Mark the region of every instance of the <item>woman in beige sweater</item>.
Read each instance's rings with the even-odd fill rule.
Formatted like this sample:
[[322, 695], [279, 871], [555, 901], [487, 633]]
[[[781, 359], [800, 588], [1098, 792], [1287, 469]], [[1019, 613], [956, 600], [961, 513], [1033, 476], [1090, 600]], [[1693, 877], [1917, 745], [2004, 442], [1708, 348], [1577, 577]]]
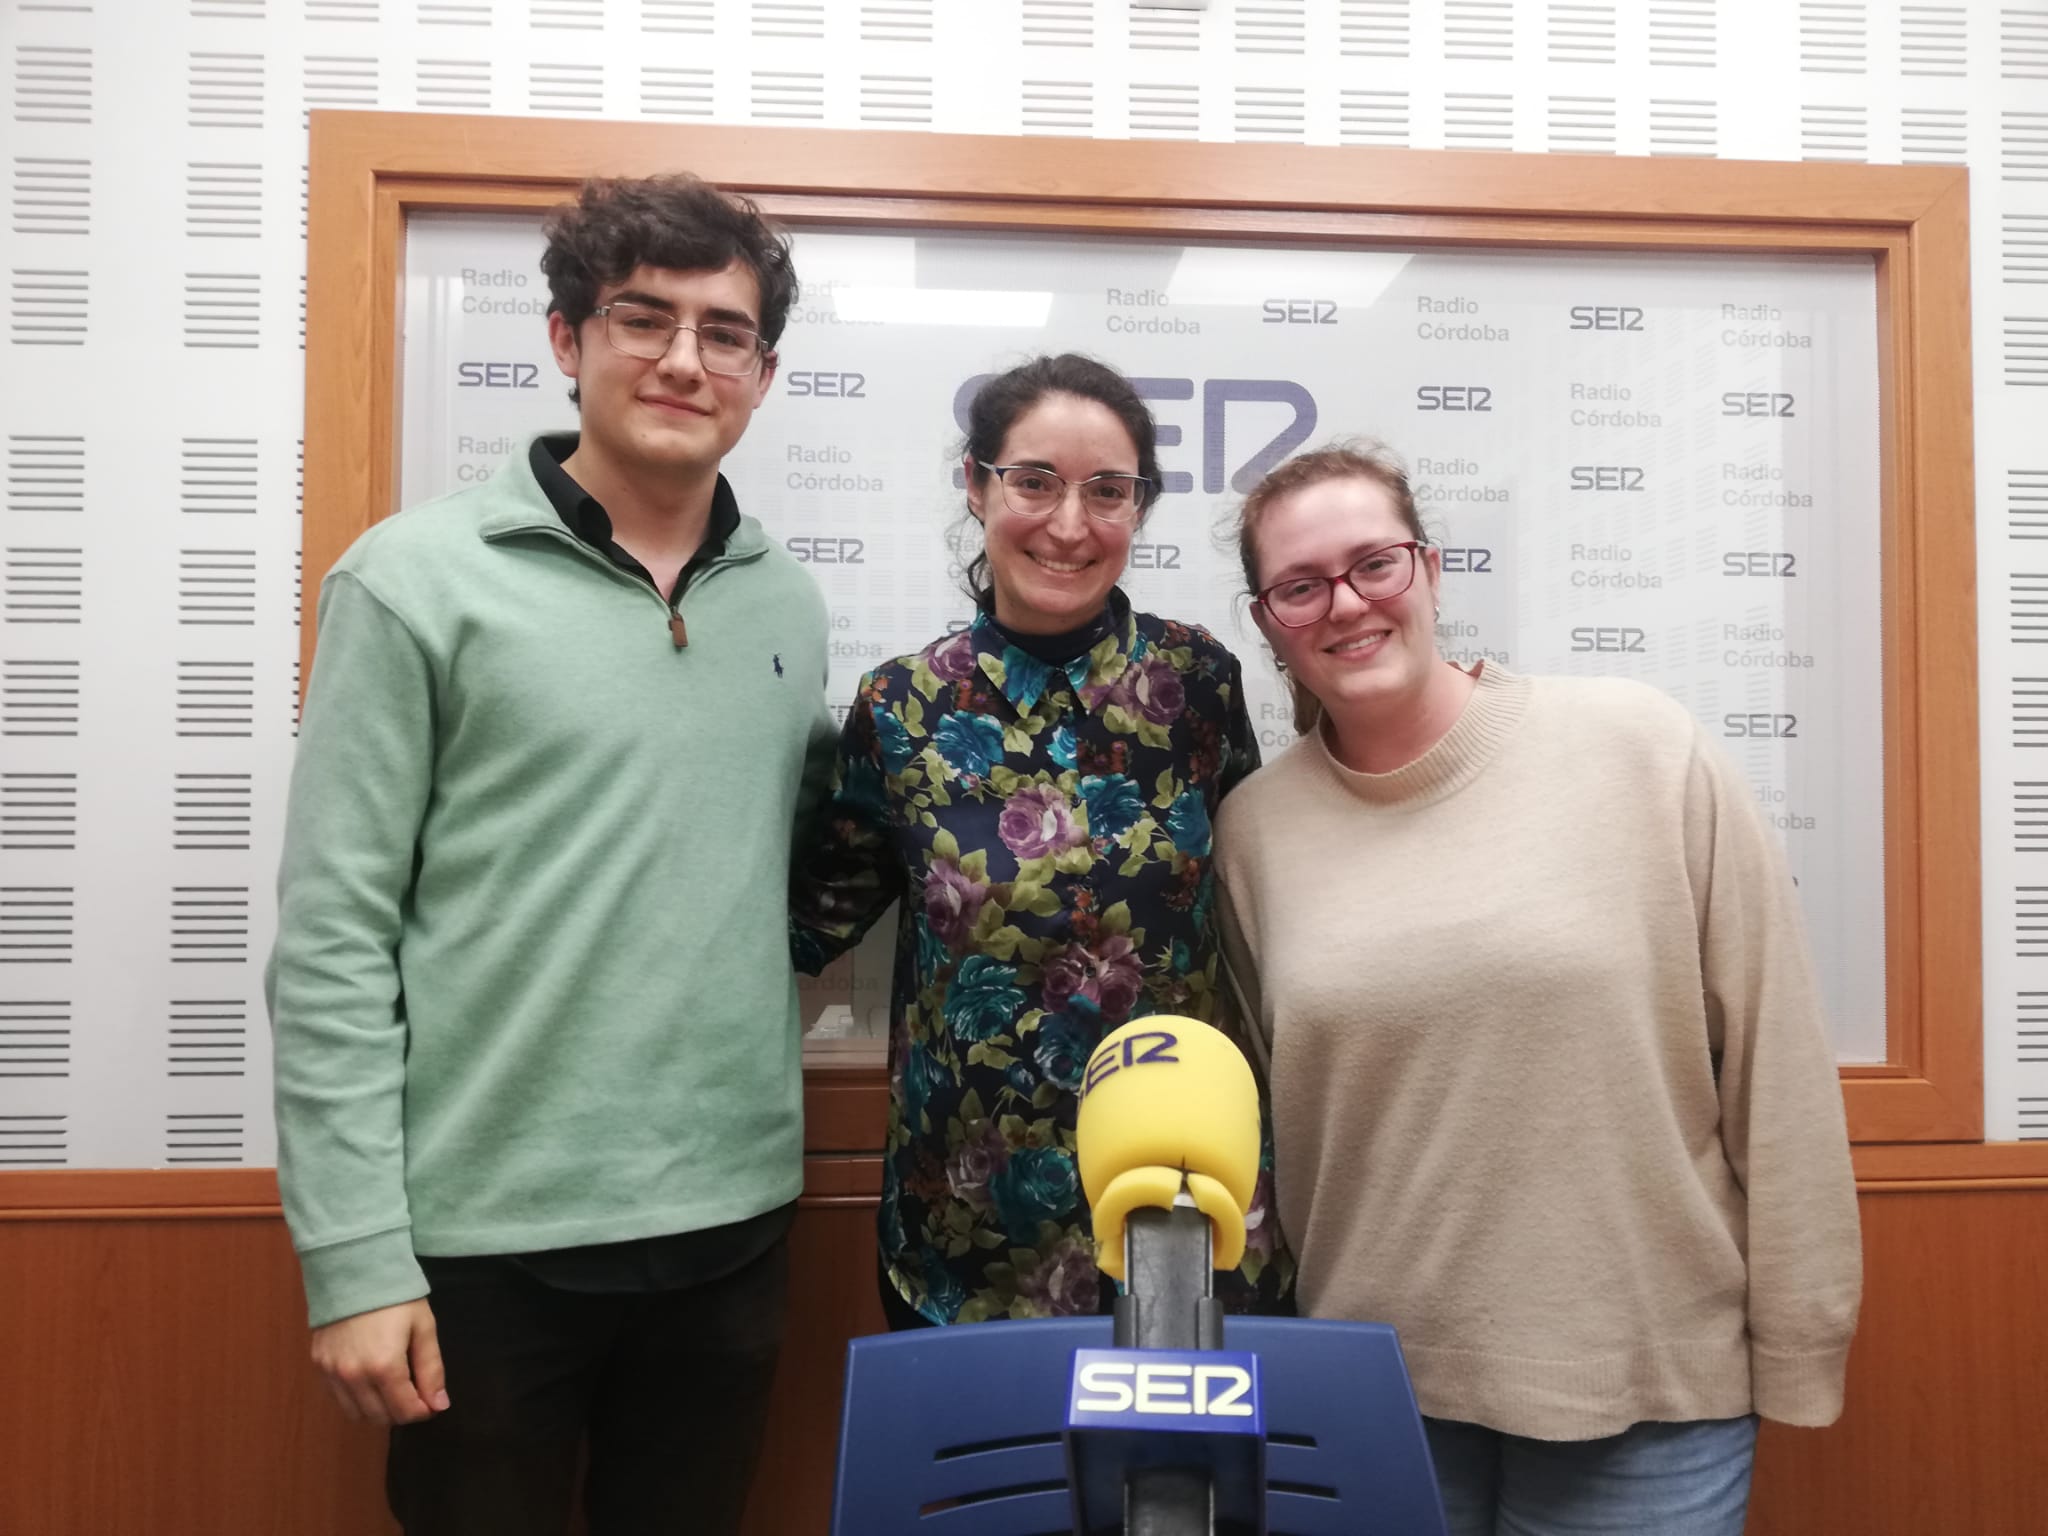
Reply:
[[1487, 663], [1466, 672], [1442, 660], [1434, 642], [1440, 556], [1425, 541], [1404, 473], [1382, 450], [1333, 449], [1283, 463], [1246, 501], [1239, 542], [1257, 623], [1291, 677], [1303, 738], [1226, 801], [1217, 827], [1219, 910], [1248, 1045], [1271, 1086], [1279, 1215], [1298, 1256], [1298, 1295], [1305, 1315], [1391, 1322], [1410, 1365], [1454, 1533], [1542, 1536], [1598, 1531], [1740, 1536], [1759, 1416], [1819, 1426], [1840, 1414], [1845, 1357], [1860, 1301], [1860, 1246], [1841, 1098], [1789, 875], [1739, 776], [1679, 704], [1634, 681], [1521, 676]]

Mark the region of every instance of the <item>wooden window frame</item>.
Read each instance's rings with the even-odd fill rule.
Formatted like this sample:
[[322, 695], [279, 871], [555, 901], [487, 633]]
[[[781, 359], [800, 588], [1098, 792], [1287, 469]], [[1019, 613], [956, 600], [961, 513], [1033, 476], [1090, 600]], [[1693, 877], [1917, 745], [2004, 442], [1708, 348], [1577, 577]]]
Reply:
[[[399, 320], [404, 225], [413, 212], [534, 210], [562, 200], [587, 175], [647, 175], [684, 167], [753, 197], [789, 224], [910, 226], [1321, 245], [1867, 254], [1875, 260], [1879, 313], [1887, 1011], [1885, 1062], [1840, 1069], [1863, 1190], [2048, 1187], [2048, 1144], [1984, 1144], [1976, 612], [1967, 171], [1957, 168], [1648, 159], [1249, 144], [1034, 140], [930, 134], [320, 111], [310, 115], [301, 675], [311, 670], [316, 592], [336, 557], [369, 525], [395, 508]], [[277, 1213], [270, 1170], [190, 1172], [83, 1171], [0, 1174], [0, 1219]], [[807, 1145], [814, 1154], [870, 1153], [879, 1141], [885, 1078], [871, 1059], [828, 1052], [806, 1058]]]
[[1842, 1068], [1852, 1137], [1859, 1142], [1968, 1141], [1982, 1138], [1981, 966], [1967, 172], [1959, 168], [1755, 163], [1203, 143], [1067, 141], [1051, 156], [1044, 141], [925, 134], [315, 112], [311, 132], [303, 661], [311, 666], [313, 604], [324, 572], [362, 529], [392, 509], [396, 474], [398, 308], [404, 225], [411, 212], [547, 207], [588, 174], [641, 175], [686, 166], [796, 224], [915, 226], [1315, 244], [1869, 254], [1876, 261], [1880, 340], [1887, 1060]]

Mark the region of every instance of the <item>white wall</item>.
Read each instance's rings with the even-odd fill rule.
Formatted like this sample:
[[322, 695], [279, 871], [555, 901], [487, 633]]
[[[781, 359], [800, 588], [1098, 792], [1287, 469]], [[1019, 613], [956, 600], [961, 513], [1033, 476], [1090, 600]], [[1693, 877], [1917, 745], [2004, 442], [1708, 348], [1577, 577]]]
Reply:
[[305, 108], [315, 106], [1024, 133], [1965, 164], [1972, 167], [1985, 884], [1987, 1114], [1993, 1137], [2048, 1136], [2048, 916], [2048, 800], [2048, 601], [2048, 0], [1217, 0], [1198, 14], [1083, 0], [5, 0], [0, 35], [11, 71], [4, 137], [11, 211], [0, 241], [9, 305], [0, 423], [6, 453], [0, 539], [0, 1167], [266, 1163], [273, 1154], [260, 978], [294, 718], [304, 269]]

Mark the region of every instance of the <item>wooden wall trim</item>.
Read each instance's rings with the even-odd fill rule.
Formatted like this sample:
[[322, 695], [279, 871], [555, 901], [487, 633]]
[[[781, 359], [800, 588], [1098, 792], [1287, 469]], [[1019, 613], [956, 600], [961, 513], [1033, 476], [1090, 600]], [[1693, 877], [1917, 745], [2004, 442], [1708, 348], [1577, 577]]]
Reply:
[[[11, 1390], [0, 1391], [0, 1441], [11, 1476], [0, 1476], [0, 1531], [45, 1536], [398, 1535], [382, 1504], [383, 1435], [343, 1421], [309, 1366], [298, 1272], [282, 1224], [255, 1222], [93, 1221], [0, 1224], [0, 1354]], [[1822, 1432], [1765, 1426], [1748, 1529], [1751, 1536], [1852, 1532], [1859, 1536], [2009, 1536], [2041, 1530], [2048, 1480], [2039, 1427], [2048, 1420], [2048, 1317], [2038, 1303], [2048, 1259], [2048, 1192], [1993, 1196], [1929, 1192], [1925, 1198], [1862, 1201], [1865, 1272], [1862, 1318], [1849, 1356], [1847, 1406], [1840, 1423]], [[791, 1233], [792, 1299], [767, 1448], [745, 1525], [746, 1536], [818, 1536], [826, 1528], [847, 1338], [883, 1328], [874, 1287], [874, 1214], [851, 1200], [809, 1208]]]
[[281, 1212], [275, 1169], [266, 1168], [222, 1170], [64, 1170], [0, 1173], [0, 1221], [219, 1219], [279, 1217]]
[[[140, 1170], [0, 1173], [0, 1222], [217, 1220], [282, 1216], [274, 1170]], [[1968, 1144], [1885, 1144], [1856, 1146], [1853, 1157], [1859, 1192], [1866, 1195], [1944, 1192], [1992, 1192], [2048, 1188], [2048, 1141]], [[857, 1153], [814, 1153], [807, 1157], [803, 1206], [873, 1203], [881, 1181], [881, 1156], [873, 1147]], [[877, 1130], [882, 1122], [878, 1116], [867, 1122]]]
[[1426, 212], [1717, 219], [1740, 217], [1787, 223], [1911, 223], [1942, 198], [1961, 176], [1957, 169], [1581, 156], [1203, 142], [1061, 140], [1055, 155], [1031, 139], [897, 132], [653, 124], [322, 111], [311, 113], [314, 134], [327, 133], [338, 152], [357, 163], [402, 166], [411, 174], [462, 181], [573, 182], [590, 175], [653, 175], [686, 164], [715, 181], [765, 192], [829, 190], [852, 195], [1078, 199], [1152, 207], [1186, 206], [1285, 209], [1380, 207]]

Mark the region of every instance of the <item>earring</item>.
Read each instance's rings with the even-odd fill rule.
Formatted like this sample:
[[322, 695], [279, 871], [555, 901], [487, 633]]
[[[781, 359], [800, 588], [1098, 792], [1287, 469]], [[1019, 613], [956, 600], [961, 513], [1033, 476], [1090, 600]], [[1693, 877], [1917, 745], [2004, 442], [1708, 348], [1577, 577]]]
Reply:
[[1436, 618], [1440, 621], [1441, 615], [1441, 606], [1439, 604], [1435, 606], [1434, 613]]

